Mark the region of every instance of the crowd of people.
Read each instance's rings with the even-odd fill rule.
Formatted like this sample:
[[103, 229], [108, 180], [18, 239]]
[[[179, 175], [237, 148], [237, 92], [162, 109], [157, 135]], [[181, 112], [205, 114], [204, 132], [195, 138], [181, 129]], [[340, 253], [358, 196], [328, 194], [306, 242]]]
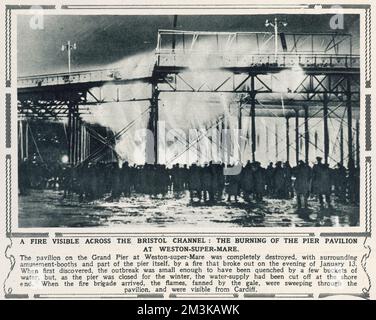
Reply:
[[[313, 196], [319, 201], [321, 207], [331, 207], [333, 194], [339, 202], [359, 204], [359, 169], [349, 163], [349, 170], [339, 163], [334, 169], [323, 163], [321, 158], [317, 156], [316, 163], [311, 167], [301, 159], [296, 167], [291, 167], [289, 162], [281, 162], [271, 163], [264, 169], [258, 161], [228, 166], [221, 163], [210, 162], [204, 165], [193, 164], [190, 166], [177, 164], [170, 168], [160, 164], [146, 164], [142, 166], [130, 166], [126, 161], [120, 169], [118, 163], [88, 163], [75, 167], [63, 167], [55, 170], [53, 176], [43, 182], [42, 168], [37, 169], [29, 163], [20, 163], [19, 186], [20, 194], [26, 194], [28, 189], [34, 187], [32, 181], [38, 180], [38, 188], [49, 187], [64, 190], [64, 197], [68, 197], [73, 194], [77, 194], [80, 201], [90, 201], [101, 199], [116, 201], [122, 196], [128, 197], [134, 194], [145, 194], [154, 197], [164, 197], [168, 195], [180, 197], [188, 191], [191, 201], [202, 201], [206, 203], [216, 203], [224, 200], [237, 202], [240, 196], [247, 202], [260, 202], [265, 197], [280, 199], [291, 199], [295, 197], [298, 208], [308, 208], [308, 199]], [[35, 180], [35, 174], [40, 177]]]

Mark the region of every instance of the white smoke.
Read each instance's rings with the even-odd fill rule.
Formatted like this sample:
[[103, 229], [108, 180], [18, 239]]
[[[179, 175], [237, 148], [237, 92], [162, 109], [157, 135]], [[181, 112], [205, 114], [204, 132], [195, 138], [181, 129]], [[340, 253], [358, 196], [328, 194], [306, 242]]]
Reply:
[[[167, 132], [173, 129], [179, 132], [180, 139], [170, 139], [161, 149], [160, 159], [165, 162], [187, 162], [184, 152], [188, 145], [184, 144], [188, 138], [188, 130], [193, 128], [202, 129], [211, 127], [219, 117], [224, 117], [225, 127], [229, 129], [236, 129], [238, 125], [237, 117], [240, 95], [231, 93], [195, 92], [180, 93], [176, 92], [161, 92], [159, 96], [159, 119], [165, 123]], [[129, 127], [117, 140], [115, 149], [122, 158], [132, 163], [141, 164], [145, 162], [145, 142], [139, 134], [140, 130], [147, 127], [149, 116], [147, 109], [150, 105], [151, 91], [151, 85], [138, 81], [130, 84], [116, 86], [111, 84], [91, 91], [97, 98], [107, 100], [115, 100], [110, 103], [99, 104], [90, 108], [91, 114], [84, 120], [111, 128], [115, 133]], [[176, 56], [174, 61], [177, 65], [182, 64], [188, 68], [179, 74], [188, 85], [184, 89], [189, 90], [190, 86], [196, 90], [211, 91], [223, 84], [222, 89], [231, 89], [233, 85], [231, 77], [233, 73], [220, 68], [226, 63], [229, 67], [235, 63], [249, 65], [251, 57], [250, 52], [257, 54], [255, 39], [244, 38], [233, 44], [225, 43], [225, 39], [220, 40], [218, 45], [215, 41], [203, 40], [197, 41], [194, 46], [183, 55], [179, 55], [182, 44], [177, 40], [176, 47]], [[270, 161], [281, 160], [286, 156], [285, 133], [285, 119], [268, 117], [269, 118], [258, 117], [256, 122], [257, 142], [256, 158], [264, 164]], [[147, 51], [126, 58], [107, 67], [119, 70], [118, 78], [138, 80], [146, 77], [150, 77], [156, 61], [155, 51]], [[272, 75], [269, 84], [275, 93], [257, 96], [262, 98], [280, 100], [282, 109], [284, 100], [295, 97], [293, 91], [297, 88], [306, 75], [300, 66]], [[243, 162], [251, 158], [249, 109], [244, 109], [240, 142]], [[191, 149], [197, 152], [198, 148], [207, 155], [201, 158], [202, 162], [210, 161], [211, 156], [216, 161], [216, 156], [206, 150], [204, 145], [208, 143], [208, 138], [204, 138]], [[269, 41], [261, 51], [270, 53], [273, 46], [273, 41]], [[310, 153], [312, 157], [320, 152], [321, 146]], [[339, 130], [337, 123], [331, 123], [333, 132]], [[290, 142], [294, 141], [294, 130], [290, 129]], [[294, 159], [293, 147], [291, 147], [290, 158]], [[218, 48], [225, 51], [223, 55], [218, 54]], [[338, 142], [332, 141], [331, 145], [335, 147]], [[168, 85], [161, 83], [160, 88]], [[224, 85], [223, 82], [228, 78], [230, 78]], [[314, 137], [311, 133], [311, 142]]]

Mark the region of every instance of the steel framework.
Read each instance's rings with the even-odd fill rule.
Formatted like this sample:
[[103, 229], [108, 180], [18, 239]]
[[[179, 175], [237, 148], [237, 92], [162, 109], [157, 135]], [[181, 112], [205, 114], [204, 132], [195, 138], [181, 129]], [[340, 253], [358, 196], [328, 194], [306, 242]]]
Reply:
[[[135, 101], [135, 99], [120, 99], [118, 90], [121, 86], [133, 83], [145, 83], [151, 85], [151, 97], [143, 99], [150, 101], [150, 114], [148, 127], [154, 134], [154, 154], [146, 154], [146, 161], [158, 163], [158, 143], [157, 128], [159, 117], [158, 106], [161, 93], [233, 93], [239, 103], [239, 117], [247, 110], [252, 122], [251, 143], [252, 157], [255, 161], [256, 143], [256, 116], [265, 116], [294, 117], [296, 124], [296, 161], [299, 161], [299, 118], [304, 118], [305, 160], [308, 161], [309, 147], [309, 118], [319, 116], [323, 119], [324, 159], [327, 164], [329, 155], [329, 142], [328, 119], [335, 115], [334, 108], [346, 107], [347, 118], [349, 164], [353, 162], [352, 120], [353, 110], [359, 110], [360, 78], [360, 57], [352, 51], [352, 35], [333, 33], [318, 34], [288, 33], [280, 33], [281, 52], [277, 56], [270, 54], [274, 39], [274, 33], [262, 32], [204, 32], [165, 30], [159, 30], [154, 65], [147, 77], [131, 78], [120, 69], [108, 69], [44, 75], [18, 78], [18, 111], [21, 116], [46, 120], [67, 117], [70, 137], [69, 161], [74, 164], [80, 161], [78, 157], [80, 146], [79, 133], [81, 124], [80, 115], [90, 111], [89, 105], [105, 104], [109, 102], [120, 102]], [[112, 85], [118, 88], [116, 96], [107, 100], [93, 93], [93, 89], [105, 86]], [[293, 86], [280, 86], [284, 81], [280, 75], [287, 72], [289, 77], [301, 78], [298, 84]], [[283, 109], [280, 105], [283, 98]], [[286, 131], [290, 130], [287, 124]]]

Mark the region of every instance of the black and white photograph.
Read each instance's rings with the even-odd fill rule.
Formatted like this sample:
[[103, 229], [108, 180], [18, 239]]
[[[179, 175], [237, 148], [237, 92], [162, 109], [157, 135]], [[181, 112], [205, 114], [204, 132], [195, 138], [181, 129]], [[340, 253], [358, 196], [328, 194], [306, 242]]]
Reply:
[[18, 228], [115, 228], [133, 230], [153, 227], [197, 230], [201, 228], [238, 230], [255, 227], [355, 227], [360, 225], [361, 181], [363, 145], [360, 95], [361, 81], [361, 23], [359, 14], [215, 14], [135, 15], [89, 14], [39, 15], [31, 13], [17, 15], [17, 70]]

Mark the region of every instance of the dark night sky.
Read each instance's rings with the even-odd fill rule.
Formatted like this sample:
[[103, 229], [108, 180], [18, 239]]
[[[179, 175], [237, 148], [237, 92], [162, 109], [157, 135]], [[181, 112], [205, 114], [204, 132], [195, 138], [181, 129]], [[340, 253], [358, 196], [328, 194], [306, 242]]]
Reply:
[[[44, 30], [34, 30], [29, 27], [30, 16], [18, 16], [18, 75], [27, 75], [60, 72], [66, 71], [67, 58], [65, 52], [61, 52], [61, 45], [68, 40], [77, 43], [78, 49], [72, 53], [72, 71], [95, 68], [104, 68], [109, 64], [119, 61], [130, 55], [155, 48], [157, 39], [157, 29], [172, 29], [173, 21], [173, 16], [117, 16], [99, 15], [97, 16], [44, 16]], [[177, 29], [200, 31], [266, 31], [264, 24], [266, 18], [271, 19], [275, 16], [265, 15], [246, 15], [238, 16], [229, 15], [225, 16], [178, 16]], [[333, 32], [329, 24], [331, 15], [286, 15], [282, 18], [288, 22], [285, 32]], [[357, 15], [346, 15], [344, 19], [345, 30], [340, 31], [353, 33], [355, 47], [359, 47], [359, 19]]]

